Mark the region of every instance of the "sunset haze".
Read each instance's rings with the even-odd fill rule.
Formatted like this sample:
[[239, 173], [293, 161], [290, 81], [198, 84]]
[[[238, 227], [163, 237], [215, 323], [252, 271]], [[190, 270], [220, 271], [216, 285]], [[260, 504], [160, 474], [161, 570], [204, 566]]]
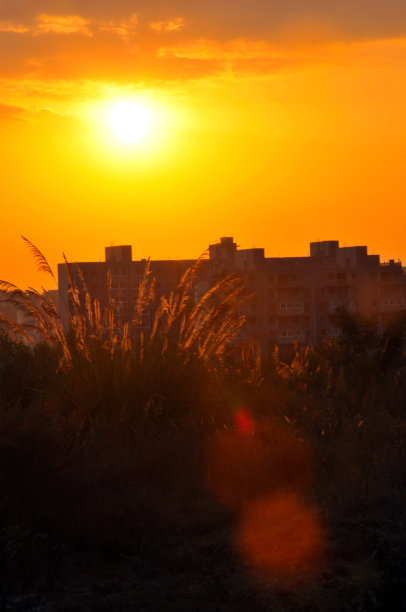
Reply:
[[[19, 236], [23, 234], [35, 243], [55, 266], [64, 251], [70, 260], [100, 261], [106, 245], [132, 244], [134, 258], [196, 258], [220, 236], [233, 235], [242, 247], [263, 246], [268, 256], [307, 255], [309, 241], [338, 239], [342, 245], [367, 244], [370, 253], [406, 261], [405, 229], [406, 75], [406, 6], [403, 1], [321, 0], [190, 2], [176, 0], [163, 2], [88, 0], [0, 0], [0, 113], [3, 216], [1, 248], [2, 278], [23, 286], [42, 282]], [[122, 139], [111, 126], [111, 112], [122, 104], [144, 109], [149, 123], [141, 138]]]

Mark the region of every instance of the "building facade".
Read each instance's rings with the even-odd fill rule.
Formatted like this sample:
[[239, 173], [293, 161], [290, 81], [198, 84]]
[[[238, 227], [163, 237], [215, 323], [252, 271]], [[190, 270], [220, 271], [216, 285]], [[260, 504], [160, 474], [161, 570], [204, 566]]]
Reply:
[[[247, 288], [253, 295], [251, 303], [242, 307], [247, 320], [242, 337], [255, 339], [265, 349], [278, 345], [319, 344], [323, 339], [336, 337], [340, 333], [335, 316], [340, 309], [374, 319], [383, 326], [394, 313], [406, 309], [406, 276], [400, 262], [381, 263], [379, 255], [369, 255], [366, 246], [340, 247], [338, 241], [312, 242], [309, 256], [268, 258], [262, 248], [239, 249], [232, 237], [222, 237], [219, 242], [209, 246], [209, 258], [202, 261], [196, 281], [196, 298], [205, 293], [214, 283], [228, 274], [234, 274], [242, 278]], [[82, 262], [75, 265], [80, 269], [90, 295], [99, 299], [102, 308], [110, 302], [116, 304], [122, 320], [131, 320], [139, 289], [147, 264], [146, 260], [133, 261], [131, 246], [105, 247], [105, 262]], [[194, 264], [194, 260], [149, 261], [149, 269], [155, 280], [156, 301], [176, 288], [185, 271]], [[61, 263], [58, 267], [60, 293], [65, 296], [69, 287], [66, 267]]]

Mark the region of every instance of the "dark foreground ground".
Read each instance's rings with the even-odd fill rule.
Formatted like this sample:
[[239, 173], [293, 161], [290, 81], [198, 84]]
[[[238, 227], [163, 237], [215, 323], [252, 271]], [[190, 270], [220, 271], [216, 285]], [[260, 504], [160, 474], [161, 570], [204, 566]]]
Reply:
[[94, 546], [62, 545], [49, 536], [12, 526], [2, 529], [1, 588], [1, 611], [63, 612], [110, 611], [246, 611], [373, 611], [391, 610], [400, 612], [406, 609], [406, 524], [400, 520], [384, 519], [380, 513], [343, 518], [327, 526], [325, 549], [321, 563], [312, 575], [302, 569], [290, 570], [288, 576], [259, 577], [250, 565], [239, 558], [234, 543], [234, 519], [210, 505], [186, 508], [182, 525], [156, 526], [155, 532], [146, 533], [136, 541], [128, 542], [127, 550], [115, 550], [111, 546], [101, 550]]
[[67, 374], [54, 374], [55, 362], [38, 374], [39, 357], [19, 345], [11, 350], [8, 343], [0, 364], [0, 582], [0, 612], [160, 612], [212, 611], [285, 612], [403, 612], [406, 608], [406, 358], [402, 352], [400, 368], [384, 369], [388, 353], [331, 345], [326, 354], [298, 353], [291, 365], [277, 362], [265, 382], [239, 372], [244, 381], [237, 390], [235, 370], [221, 383], [219, 372], [180, 364], [174, 372], [172, 360], [162, 369], [162, 359], [137, 362], [133, 375], [122, 381], [121, 359], [99, 363], [99, 352], [90, 363], [80, 360]]

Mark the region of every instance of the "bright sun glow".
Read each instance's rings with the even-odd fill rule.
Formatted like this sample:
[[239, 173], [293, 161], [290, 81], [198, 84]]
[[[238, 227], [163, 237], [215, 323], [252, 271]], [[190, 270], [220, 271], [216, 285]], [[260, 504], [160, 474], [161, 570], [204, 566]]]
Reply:
[[131, 101], [117, 103], [112, 109], [109, 116], [110, 125], [116, 137], [121, 141], [127, 143], [136, 143], [142, 141], [147, 135], [150, 128], [151, 120], [149, 112], [141, 104]]

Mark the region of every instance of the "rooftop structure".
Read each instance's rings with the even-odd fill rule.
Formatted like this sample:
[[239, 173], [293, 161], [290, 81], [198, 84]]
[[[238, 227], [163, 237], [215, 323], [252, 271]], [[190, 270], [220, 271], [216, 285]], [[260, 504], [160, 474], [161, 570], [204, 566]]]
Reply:
[[[337, 239], [310, 243], [310, 255], [301, 257], [265, 257], [264, 248], [239, 249], [232, 237], [222, 237], [220, 241], [209, 246], [209, 258], [203, 262], [196, 283], [196, 296], [203, 294], [218, 280], [228, 274], [238, 274], [255, 296], [251, 304], [243, 306], [247, 320], [242, 337], [256, 339], [265, 350], [274, 346], [312, 343], [319, 344], [323, 339], [336, 337], [339, 333], [335, 315], [340, 308], [376, 320], [383, 325], [394, 312], [406, 309], [406, 276], [400, 262], [381, 263], [379, 255], [369, 255], [366, 246], [340, 247]], [[146, 260], [132, 261], [131, 246], [105, 247], [105, 262], [82, 262], [78, 263], [90, 294], [99, 299], [102, 307], [112, 301], [117, 304], [122, 321], [131, 319], [141, 280], [145, 271]], [[150, 271], [155, 277], [155, 290], [157, 299], [175, 289], [185, 271], [195, 262], [191, 260], [150, 261]], [[58, 268], [60, 293], [66, 293], [69, 286], [65, 266], [61, 263]]]

